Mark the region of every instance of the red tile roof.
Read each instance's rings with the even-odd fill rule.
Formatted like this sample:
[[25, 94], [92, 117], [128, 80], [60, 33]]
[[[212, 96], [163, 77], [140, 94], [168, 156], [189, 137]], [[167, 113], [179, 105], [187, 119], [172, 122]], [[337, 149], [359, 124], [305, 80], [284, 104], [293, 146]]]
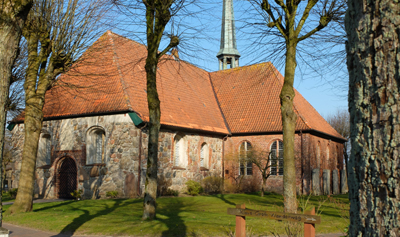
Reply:
[[[44, 112], [44, 119], [50, 119], [62, 117], [119, 112], [127, 112], [132, 111], [137, 113], [146, 123], [149, 119], [147, 101], [145, 63], [147, 49], [144, 45], [115, 34], [111, 32], [107, 32], [89, 48], [71, 70], [60, 77], [54, 87], [46, 93]], [[158, 64], [157, 87], [161, 104], [161, 124], [225, 134], [229, 133], [212, 89], [209, 73], [186, 62], [175, 60], [171, 55], [165, 55]], [[24, 119], [20, 117], [16, 121]]]
[[[282, 125], [279, 95], [282, 87], [284, 78], [274, 66], [270, 62], [258, 64], [214, 72], [210, 73], [213, 86], [222, 110], [232, 134], [240, 133], [282, 132]], [[299, 92], [295, 91], [294, 106], [298, 116], [296, 126], [297, 131], [315, 130], [341, 139], [345, 139], [332, 128], [304, 98]]]
[[[157, 87], [161, 104], [161, 124], [225, 134], [268, 132], [282, 132], [279, 95], [283, 82], [283, 77], [270, 62], [209, 73], [182, 60], [175, 60], [171, 55], [165, 55], [158, 64]], [[81, 116], [119, 112], [136, 112], [143, 121], [149, 121], [147, 102], [145, 63], [146, 53], [146, 46], [108, 31], [88, 49], [69, 71], [61, 76], [51, 90], [47, 92], [45, 101], [44, 112], [45, 119], [53, 119], [58, 117]], [[343, 139], [297, 91], [294, 101], [295, 109], [298, 115], [296, 130], [314, 130]], [[14, 122], [19, 122], [23, 121], [23, 116], [19, 116]]]

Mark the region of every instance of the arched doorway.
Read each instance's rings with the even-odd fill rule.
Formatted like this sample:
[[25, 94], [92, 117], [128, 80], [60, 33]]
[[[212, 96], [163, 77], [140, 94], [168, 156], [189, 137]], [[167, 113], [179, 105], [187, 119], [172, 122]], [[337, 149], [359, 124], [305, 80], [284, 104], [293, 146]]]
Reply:
[[75, 161], [71, 158], [67, 157], [60, 161], [60, 163], [58, 171], [58, 198], [72, 198], [71, 193], [72, 192], [77, 189], [77, 169]]

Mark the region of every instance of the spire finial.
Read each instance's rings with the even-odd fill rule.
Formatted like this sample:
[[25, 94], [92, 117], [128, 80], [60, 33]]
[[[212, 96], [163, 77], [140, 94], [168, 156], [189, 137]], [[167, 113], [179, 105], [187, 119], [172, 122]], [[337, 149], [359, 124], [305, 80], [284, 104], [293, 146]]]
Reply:
[[223, 11], [222, 20], [221, 37], [221, 41], [220, 50], [217, 55], [217, 57], [219, 60], [219, 68], [220, 70], [229, 68], [228, 67], [230, 64], [230, 68], [239, 67], [239, 57], [241, 56], [237, 49], [236, 42], [235, 20], [234, 19], [233, 4], [232, 0], [223, 0]]

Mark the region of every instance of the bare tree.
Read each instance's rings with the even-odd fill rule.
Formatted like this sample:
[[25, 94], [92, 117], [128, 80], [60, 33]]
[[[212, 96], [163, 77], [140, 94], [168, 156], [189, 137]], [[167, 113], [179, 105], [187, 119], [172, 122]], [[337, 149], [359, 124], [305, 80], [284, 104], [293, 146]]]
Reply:
[[[149, 130], [147, 165], [145, 185], [143, 219], [146, 220], [153, 220], [156, 216], [157, 175], [158, 165], [158, 140], [160, 128], [160, 119], [161, 115], [160, 106], [160, 102], [157, 90], [157, 65], [162, 60], [162, 56], [172, 49], [177, 47], [180, 41], [179, 35], [175, 33], [171, 30], [168, 34], [165, 29], [170, 22], [173, 16], [175, 18], [179, 11], [185, 10], [186, 6], [196, 2], [192, 0], [155, 0], [129, 1], [122, 0], [118, 1], [114, 1], [123, 12], [135, 19], [131, 19], [140, 25], [145, 22], [147, 53], [145, 67], [147, 82], [147, 96], [149, 115], [148, 132]], [[138, 18], [138, 12], [145, 12], [146, 19]], [[163, 37], [167, 39], [168, 43], [162, 48]]]
[[400, 84], [400, 3], [396, 0], [361, 1], [349, 0], [346, 18], [346, 27], [348, 42], [346, 46], [349, 75], [349, 100], [351, 151], [349, 163], [349, 174], [350, 224], [349, 232], [350, 236], [399, 236], [400, 230], [400, 130], [400, 120], [399, 116], [400, 100], [399, 92]]
[[333, 114], [329, 115], [326, 119], [329, 124], [341, 135], [348, 141], [344, 143], [343, 150], [344, 157], [346, 169], [347, 172], [348, 170], [349, 146], [350, 142], [350, 140], [349, 142], [350, 136], [350, 114], [345, 110], [338, 110]]
[[[0, 115], [0, 162], [2, 164], [5, 133], [6, 112], [8, 104], [10, 81], [12, 73], [12, 67], [18, 54], [18, 47], [21, 37], [22, 30], [27, 16], [32, 5], [32, 0], [0, 0], [0, 53], [1, 51], [0, 60], [0, 104], [1, 108]], [[0, 202], [0, 227], [2, 223], [2, 206]], [[0, 201], [1, 201], [2, 185], [0, 185]], [[2, 175], [0, 172], [0, 178], [1, 179]], [[0, 180], [0, 184], [3, 182]]]
[[[284, 207], [285, 212], [297, 213], [296, 184], [296, 172], [294, 146], [295, 128], [297, 117], [293, 107], [293, 101], [295, 94], [293, 86], [296, 66], [297, 47], [300, 42], [313, 36], [326, 27], [330, 23], [339, 20], [344, 13], [345, 7], [344, 1], [340, 0], [322, 0], [324, 1], [312, 0], [305, 1], [291, 0], [286, 1], [280, 0], [249, 0], [255, 5], [260, 8], [260, 13], [264, 15], [267, 25], [270, 29], [269, 33], [281, 36], [283, 39], [281, 50], [285, 50], [285, 74], [284, 83], [280, 95], [283, 132], [284, 158]], [[314, 23], [316, 17], [319, 22]]]
[[260, 172], [262, 177], [261, 196], [262, 197], [264, 196], [264, 192], [265, 192], [264, 188], [266, 184], [267, 180], [271, 175], [272, 173], [271, 174], [272, 169], [277, 167], [278, 162], [278, 158], [274, 153], [267, 151], [262, 150], [254, 146], [252, 150], [247, 156], [246, 162], [249, 162], [255, 165]]
[[81, 51], [92, 39], [96, 34], [98, 29], [95, 27], [99, 21], [104, 9], [101, 0], [41, 0], [43, 1], [36, 0], [29, 15], [26, 23], [23, 29], [23, 35], [27, 42], [28, 60], [28, 65], [24, 84], [25, 96], [25, 116], [24, 123], [25, 139], [22, 156], [21, 173], [19, 183], [19, 190], [15, 202], [8, 210], [9, 213], [26, 212], [32, 210], [33, 187], [39, 137], [42, 129], [43, 113], [46, 92], [56, 81], [57, 76], [66, 71], [70, 67], [72, 63], [79, 55]]

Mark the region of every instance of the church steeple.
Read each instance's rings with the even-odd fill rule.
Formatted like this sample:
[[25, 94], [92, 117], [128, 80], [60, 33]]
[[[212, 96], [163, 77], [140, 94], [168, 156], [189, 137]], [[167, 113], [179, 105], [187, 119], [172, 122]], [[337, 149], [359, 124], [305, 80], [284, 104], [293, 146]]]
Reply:
[[221, 36], [221, 40], [220, 49], [217, 55], [219, 62], [219, 70], [227, 69], [228, 65], [232, 68], [239, 66], [239, 59], [240, 55], [237, 49], [236, 42], [235, 22], [234, 20], [233, 5], [232, 0], [223, 0], [223, 10], [222, 21]]

